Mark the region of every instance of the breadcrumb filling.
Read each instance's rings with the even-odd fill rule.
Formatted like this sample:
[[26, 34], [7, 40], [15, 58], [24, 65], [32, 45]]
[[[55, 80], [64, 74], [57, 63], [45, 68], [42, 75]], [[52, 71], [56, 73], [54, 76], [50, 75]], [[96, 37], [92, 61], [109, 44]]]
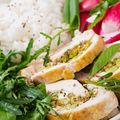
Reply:
[[48, 94], [50, 94], [54, 97], [52, 97], [52, 102], [53, 108], [54, 108], [58, 111], [69, 110], [75, 108], [89, 100], [91, 98], [96, 96], [96, 91], [94, 90], [89, 91], [87, 95], [83, 97], [84, 96], [80, 96], [73, 94], [75, 93], [66, 93], [65, 91], [61, 90], [57, 91], [53, 93], [48, 92], [50, 93]]
[[91, 40], [87, 40], [89, 41], [82, 42], [78, 45], [74, 46], [72, 49], [68, 49], [64, 54], [64, 55], [60, 57], [57, 61], [57, 62], [64, 63], [68, 62], [69, 61], [78, 55], [83, 53], [84, 51], [88, 49], [91, 44]]

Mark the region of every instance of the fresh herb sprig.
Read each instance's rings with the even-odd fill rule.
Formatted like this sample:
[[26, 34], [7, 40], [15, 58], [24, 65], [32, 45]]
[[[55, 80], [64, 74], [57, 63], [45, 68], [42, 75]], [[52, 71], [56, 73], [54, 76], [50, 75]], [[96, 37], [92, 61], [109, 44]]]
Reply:
[[93, 24], [92, 22], [88, 27], [88, 29], [91, 29], [99, 22], [105, 17], [107, 10], [109, 7], [120, 1], [120, 0], [101, 0], [99, 4], [92, 10], [91, 9], [90, 16], [96, 15], [96, 17], [94, 21], [93, 20]]
[[44, 58], [44, 66], [47, 66], [50, 61], [50, 57], [48, 56], [50, 56], [50, 52], [51, 46], [53, 40], [58, 39], [57, 42], [58, 47], [60, 45], [62, 41], [61, 38], [61, 34], [65, 32], [70, 32], [74, 29], [70, 28], [72, 29], [68, 28], [65, 28], [67, 29], [61, 29], [58, 33], [53, 36], [53, 37], [43, 32], [41, 32], [39, 33], [45, 37], [45, 38], [49, 40], [47, 48], [46, 54]]
[[80, 15], [79, 8], [79, 0], [65, 0], [64, 11], [64, 21], [68, 24], [70, 25], [70, 30], [72, 28], [74, 30], [79, 28], [80, 26], [80, 17], [79, 13]]
[[[33, 39], [31, 39], [26, 50], [26, 51], [17, 52], [13, 51], [11, 51], [6, 55], [4, 54], [2, 50], [0, 50], [0, 114], [0, 119], [6, 118], [4, 119], [6, 120], [10, 120], [10, 118], [16, 120], [30, 120], [28, 119], [35, 120], [44, 120], [48, 111], [49, 111], [53, 110], [51, 104], [51, 96], [49, 96], [46, 92], [45, 84], [36, 85], [32, 84], [27, 84], [24, 78], [18, 75], [19, 70], [20, 70], [27, 66], [28, 63], [35, 59], [41, 54], [45, 52], [47, 52], [49, 45], [46, 45], [38, 50], [33, 54], [31, 54], [31, 52], [33, 45]], [[9, 117], [6, 116], [8, 115]], [[19, 61], [18, 59], [19, 57]]]
[[102, 79], [104, 78], [101, 79], [101, 77], [98, 81], [88, 80], [85, 81], [86, 84], [92, 84], [98, 86], [104, 87], [105, 89], [110, 90], [118, 94], [120, 94], [120, 80], [113, 78], [108, 78], [110, 77], [106, 78]]

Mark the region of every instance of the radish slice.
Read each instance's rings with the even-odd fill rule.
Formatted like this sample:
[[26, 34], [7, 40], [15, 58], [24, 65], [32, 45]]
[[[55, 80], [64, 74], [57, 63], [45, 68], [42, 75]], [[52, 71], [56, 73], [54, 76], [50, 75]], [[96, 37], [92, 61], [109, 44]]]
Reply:
[[89, 11], [97, 6], [97, 4], [101, 1], [99, 0], [84, 0], [84, 1], [80, 3], [80, 11], [82, 12]]
[[120, 33], [116, 35], [115, 36], [110, 38], [110, 39], [105, 42], [107, 44], [109, 44], [120, 40]]
[[81, 20], [80, 21], [80, 31], [83, 32], [86, 30], [87, 30], [88, 23], [87, 20], [89, 16], [89, 12], [82, 12], [84, 13], [80, 13]]
[[120, 31], [120, 2], [118, 3], [113, 6], [109, 8], [104, 19], [103, 19], [101, 28], [100, 33], [102, 35], [112, 33], [118, 31]]

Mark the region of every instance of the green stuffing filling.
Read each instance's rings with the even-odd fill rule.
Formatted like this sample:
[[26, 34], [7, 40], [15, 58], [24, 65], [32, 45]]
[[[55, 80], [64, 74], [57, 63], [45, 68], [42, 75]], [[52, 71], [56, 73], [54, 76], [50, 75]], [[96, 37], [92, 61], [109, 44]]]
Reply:
[[60, 57], [57, 61], [61, 63], [65, 63], [77, 56], [78, 54], [82, 54], [84, 51], [88, 49], [91, 44], [91, 43], [90, 39], [89, 41], [84, 41], [86, 42], [80, 43], [80, 44], [75, 46], [71, 49], [69, 49], [65, 52], [63, 56]]

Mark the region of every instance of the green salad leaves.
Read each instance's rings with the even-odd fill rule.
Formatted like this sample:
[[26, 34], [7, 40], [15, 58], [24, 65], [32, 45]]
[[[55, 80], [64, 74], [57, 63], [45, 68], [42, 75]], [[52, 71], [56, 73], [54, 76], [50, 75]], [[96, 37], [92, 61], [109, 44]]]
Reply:
[[28, 63], [35, 59], [41, 54], [44, 52], [47, 52], [47, 50], [49, 47], [49, 45], [46, 45], [38, 50], [33, 54], [31, 54], [31, 52], [33, 45], [34, 40], [32, 39], [31, 39], [25, 51], [18, 52], [12, 51], [5, 55], [1, 49], [0, 52], [0, 120], [31, 120], [44, 120], [48, 112], [53, 110], [51, 106], [51, 96], [50, 96], [46, 93], [46, 89], [45, 84], [36, 85], [32, 84], [27, 84], [24, 78], [18, 75], [19, 70], [20, 70], [26, 67]]

